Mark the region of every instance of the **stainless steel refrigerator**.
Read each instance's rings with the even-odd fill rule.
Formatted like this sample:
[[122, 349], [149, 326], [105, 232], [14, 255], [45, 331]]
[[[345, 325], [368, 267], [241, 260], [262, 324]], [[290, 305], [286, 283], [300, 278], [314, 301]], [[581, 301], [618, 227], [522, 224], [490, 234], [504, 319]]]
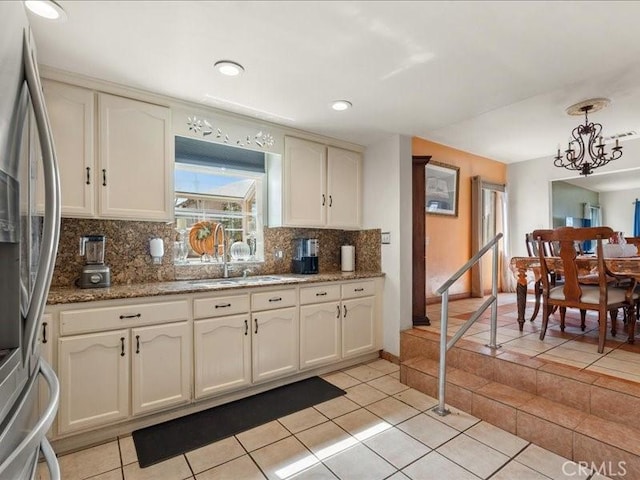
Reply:
[[[56, 414], [59, 396], [59, 384], [54, 372], [40, 357], [38, 337], [55, 262], [60, 224], [59, 179], [53, 143], [36, 62], [34, 44], [23, 2], [0, 2], [0, 479], [22, 480], [34, 478], [41, 453], [53, 479], [61, 478], [56, 457], [46, 437]], [[44, 215], [35, 213], [35, 182], [43, 182], [45, 195]], [[42, 162], [42, 178], [37, 178], [37, 162]], [[40, 388], [44, 389], [46, 401], [40, 403]]]

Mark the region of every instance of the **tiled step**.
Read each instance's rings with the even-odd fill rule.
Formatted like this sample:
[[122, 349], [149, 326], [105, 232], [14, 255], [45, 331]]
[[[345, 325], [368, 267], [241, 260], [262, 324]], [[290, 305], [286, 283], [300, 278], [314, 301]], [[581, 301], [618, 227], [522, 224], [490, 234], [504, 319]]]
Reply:
[[[640, 478], [640, 385], [631, 382], [506, 352], [495, 352], [481, 345], [462, 341], [448, 353], [446, 403], [469, 413], [537, 445], [578, 462], [614, 463], [623, 462], [628, 473], [625, 478]], [[401, 335], [401, 382], [434, 397], [438, 397], [438, 358], [439, 336], [429, 332], [409, 330]]]

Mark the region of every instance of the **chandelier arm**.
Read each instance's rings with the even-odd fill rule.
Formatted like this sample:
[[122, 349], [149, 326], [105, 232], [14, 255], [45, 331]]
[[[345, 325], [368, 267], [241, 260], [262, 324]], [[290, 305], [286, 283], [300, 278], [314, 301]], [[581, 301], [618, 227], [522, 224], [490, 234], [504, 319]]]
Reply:
[[609, 153], [605, 153], [605, 145], [601, 135], [602, 125], [598, 123], [589, 122], [588, 117], [589, 111], [597, 111], [609, 103], [608, 99], [597, 98], [568, 107], [567, 111], [570, 115], [575, 114], [579, 111], [584, 113], [584, 123], [574, 128], [571, 133], [571, 138], [563, 156], [559, 148], [554, 159], [554, 166], [566, 168], [568, 170], [576, 171], [585, 176], [592, 174], [593, 170], [621, 157], [622, 149], [617, 140], [615, 145]]
[[[584, 126], [580, 125], [572, 130], [572, 138], [574, 139], [569, 142], [570, 147], [567, 152], [567, 160], [574, 164], [580, 169], [582, 164], [583, 164], [585, 152], [585, 147], [583, 139], [583, 127]], [[576, 152], [575, 146], [578, 147]]]
[[602, 130], [602, 125], [598, 123], [592, 123], [588, 125], [589, 134], [588, 143], [589, 156], [593, 159], [593, 163], [595, 168], [605, 165], [609, 161], [605, 152], [604, 151], [604, 145], [598, 146], [597, 143], [598, 138]]

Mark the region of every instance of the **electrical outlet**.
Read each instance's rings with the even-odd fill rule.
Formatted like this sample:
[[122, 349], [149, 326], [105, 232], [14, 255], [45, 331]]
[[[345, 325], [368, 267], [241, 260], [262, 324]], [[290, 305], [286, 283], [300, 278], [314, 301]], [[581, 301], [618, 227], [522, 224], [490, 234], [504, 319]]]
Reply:
[[381, 243], [384, 244], [390, 244], [391, 242], [391, 236], [390, 232], [381, 232]]

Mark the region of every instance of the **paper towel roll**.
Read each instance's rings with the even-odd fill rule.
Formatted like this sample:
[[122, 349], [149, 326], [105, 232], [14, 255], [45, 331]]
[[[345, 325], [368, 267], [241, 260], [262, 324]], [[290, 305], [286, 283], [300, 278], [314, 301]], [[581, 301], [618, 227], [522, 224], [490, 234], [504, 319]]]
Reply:
[[341, 270], [350, 272], [355, 270], [355, 247], [350, 245], [345, 245], [341, 247]]

